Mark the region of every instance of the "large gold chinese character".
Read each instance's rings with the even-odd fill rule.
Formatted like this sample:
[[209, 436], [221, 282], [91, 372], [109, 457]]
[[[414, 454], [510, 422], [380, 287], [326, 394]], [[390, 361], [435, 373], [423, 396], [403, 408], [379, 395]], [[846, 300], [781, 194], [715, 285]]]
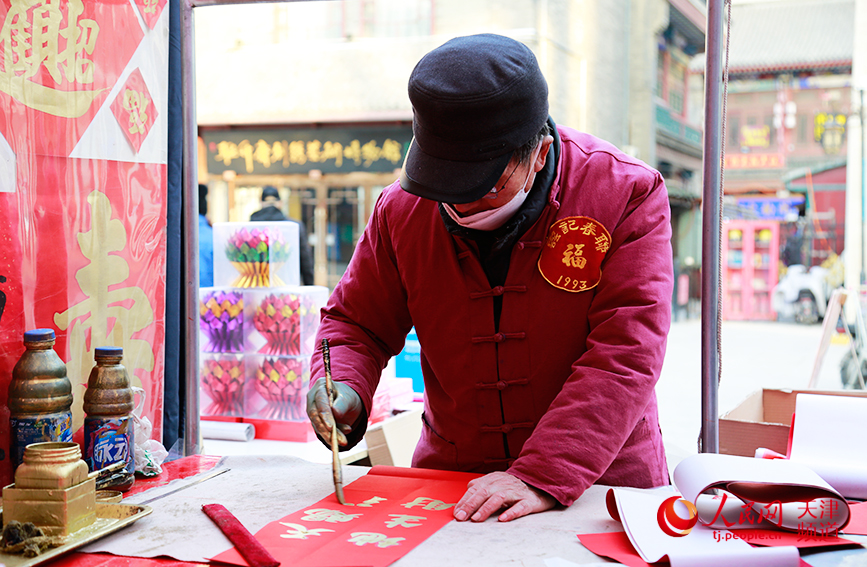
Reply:
[[350, 144], [344, 147], [344, 157], [353, 161], [357, 165], [361, 165], [361, 146], [360, 142], [356, 139], [351, 141]]
[[427, 510], [444, 510], [452, 507], [456, 505], [456, 503], [448, 504], [440, 500], [424, 497], [418, 497], [410, 502], [402, 504], [400, 505], [409, 509], [418, 506], [422, 507]]
[[291, 163], [302, 165], [307, 162], [307, 155], [305, 149], [304, 141], [294, 141], [289, 143], [289, 156]]
[[148, 120], [147, 111], [150, 101], [146, 94], [132, 89], [125, 89], [122, 98], [122, 102], [123, 108], [129, 112], [128, 127], [129, 133], [134, 134], [140, 133], [145, 134]]
[[239, 156], [245, 160], [245, 168], [248, 173], [252, 173], [254, 168], [253, 157], [254, 146], [246, 139], [241, 141], [238, 145], [238, 150]]
[[307, 540], [309, 536], [320, 536], [326, 532], [334, 532], [334, 530], [322, 528], [309, 529], [300, 524], [279, 522], [282, 525], [288, 528], [286, 533], [280, 535], [281, 538], [292, 539], [300, 539]]
[[374, 505], [387, 500], [387, 498], [375, 496], [361, 503], [357, 504], [346, 504], [349, 505], [354, 505], [358, 507], [371, 507]]
[[273, 163], [282, 162], [283, 167], [288, 167], [290, 162], [289, 145], [287, 140], [273, 142], [271, 150], [271, 160]]
[[397, 141], [390, 139], [386, 139], [383, 144], [381, 156], [394, 164], [398, 164], [401, 160], [402, 147]]
[[[64, 81], [85, 85], [93, 83], [93, 62], [87, 58], [94, 51], [100, 27], [93, 19], [79, 19], [83, 11], [83, 0], [68, 0], [66, 7], [66, 19], [64, 23], [60, 0], [12, 0], [0, 32], [0, 49], [3, 53], [3, 69], [0, 73], [0, 90], [26, 106], [53, 115], [68, 118], [77, 118], [86, 112], [100, 91], [71, 89], [60, 90], [31, 81], [43, 67], [57, 86]], [[61, 38], [65, 45], [61, 50]]]
[[217, 152], [214, 159], [223, 163], [227, 166], [231, 164], [231, 161], [239, 157], [240, 157], [237, 144], [229, 141], [221, 141], [217, 143]]
[[426, 517], [398, 514], [389, 514], [389, 517], [393, 518], [393, 519], [385, 521], [386, 527], [391, 528], [398, 527], [406, 527], [408, 528], [421, 526], [422, 524], [417, 522], [420, 520], [426, 520]]
[[338, 510], [322, 509], [312, 509], [304, 512], [306, 514], [300, 519], [303, 521], [321, 521], [331, 523], [335, 523], [348, 522], [363, 515], [361, 514], [347, 514]]
[[364, 166], [368, 167], [381, 158], [382, 154], [382, 149], [378, 147], [375, 140], [372, 140], [361, 147], [361, 155], [364, 161]]
[[388, 538], [385, 534], [366, 532], [356, 532], [351, 534], [351, 538], [347, 541], [358, 546], [363, 546], [369, 544], [373, 544], [380, 548], [384, 548], [395, 545], [399, 545], [405, 538], [398, 537]]
[[338, 142], [334, 142], [326, 141], [323, 146], [321, 157], [323, 162], [329, 159], [334, 159], [336, 168], [342, 166], [343, 158], [343, 146]]
[[318, 140], [314, 140], [307, 143], [306, 153], [307, 157], [310, 161], [315, 163], [324, 161], [321, 154], [321, 142]]
[[268, 143], [261, 139], [259, 139], [255, 145], [252, 154], [254, 161], [263, 165], [264, 167], [268, 168], [272, 165], [271, 156], [271, 147]]
[[111, 203], [105, 194], [95, 190], [87, 196], [91, 213], [91, 230], [76, 235], [82, 254], [91, 262], [76, 272], [75, 277], [87, 298], [63, 312], [55, 313], [54, 322], [60, 330], [68, 329], [69, 351], [68, 374], [73, 385], [73, 430], [77, 430], [83, 423], [82, 401], [88, 375], [93, 364], [93, 349], [102, 346], [123, 346], [125, 364], [131, 377], [140, 384], [136, 371], [148, 373], [154, 369], [154, 356], [151, 344], [145, 340], [131, 338], [154, 322], [154, 312], [147, 294], [139, 287], [121, 287], [130, 274], [129, 264], [120, 256], [112, 253], [124, 250], [127, 244], [127, 236], [122, 221], [111, 218]]
[[148, 14], [155, 14], [157, 8], [159, 4], [159, 0], [142, 0], [142, 9], [143, 13]]
[[587, 260], [583, 255], [583, 250], [584, 244], [569, 244], [563, 254], [562, 262], [568, 266], [582, 269], [585, 267]]

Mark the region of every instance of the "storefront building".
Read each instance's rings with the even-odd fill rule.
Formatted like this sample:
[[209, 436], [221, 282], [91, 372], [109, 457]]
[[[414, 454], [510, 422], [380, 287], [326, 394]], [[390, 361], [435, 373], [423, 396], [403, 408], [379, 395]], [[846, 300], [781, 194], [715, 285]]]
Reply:
[[259, 209], [262, 186], [275, 186], [280, 193], [283, 212], [289, 217], [303, 222], [314, 254], [315, 283], [333, 288], [344, 271], [370, 215], [373, 205], [383, 188], [395, 181], [412, 136], [411, 124], [393, 123], [389, 124], [353, 124], [348, 126], [200, 129], [200, 163], [207, 164], [204, 174], [214, 191], [213, 204], [225, 197], [220, 209], [228, 211], [227, 221], [238, 222], [248, 221], [251, 213]]
[[341, 2], [307, 2], [200, 10], [196, 22], [197, 113], [201, 139], [199, 176], [211, 186], [211, 221], [242, 221], [259, 208], [261, 187], [270, 184], [279, 188], [287, 215], [305, 222], [316, 256], [316, 282], [331, 287], [338, 281], [381, 189], [396, 180], [411, 133], [412, 113], [405, 84], [414, 66], [427, 52], [455, 36], [497, 32], [521, 41], [534, 51], [548, 83], [551, 117], [557, 122], [600, 137], [662, 172], [671, 196], [675, 262], [693, 275], [687, 295], [697, 306], [700, 251], [701, 94], [694, 96], [689, 87], [688, 61], [704, 49], [705, 3], [701, 0], [615, 0], [603, 3], [579, 3], [563, 0], [513, 2], [507, 10], [496, 10], [481, 0], [345, 0]]

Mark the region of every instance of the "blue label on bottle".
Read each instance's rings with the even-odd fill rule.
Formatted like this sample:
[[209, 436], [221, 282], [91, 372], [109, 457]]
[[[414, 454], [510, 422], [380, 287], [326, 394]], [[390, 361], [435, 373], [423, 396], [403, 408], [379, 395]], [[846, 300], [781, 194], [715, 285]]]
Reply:
[[131, 417], [111, 419], [86, 418], [84, 428], [84, 459], [87, 463], [91, 471], [96, 471], [118, 462], [125, 462], [124, 471], [134, 475], [134, 461], [133, 457], [134, 443], [133, 423]]
[[23, 460], [23, 456], [26, 446], [33, 443], [48, 442], [72, 442], [72, 412], [68, 411], [34, 417], [10, 417], [11, 441], [10, 453], [13, 459], [13, 466], [17, 467]]

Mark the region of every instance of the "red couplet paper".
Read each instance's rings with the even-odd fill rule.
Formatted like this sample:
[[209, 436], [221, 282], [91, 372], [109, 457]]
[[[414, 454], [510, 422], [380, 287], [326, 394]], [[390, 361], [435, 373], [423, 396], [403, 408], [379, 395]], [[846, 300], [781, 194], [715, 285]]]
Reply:
[[[627, 535], [623, 532], [609, 532], [593, 534], [578, 534], [579, 541], [590, 551], [601, 556], [610, 558], [630, 567], [649, 567], [663, 563], [651, 564], [644, 561], [634, 549]], [[800, 559], [800, 567], [811, 567], [804, 560]]]
[[[256, 538], [280, 563], [297, 567], [340, 567], [361, 566], [384, 567], [399, 559], [453, 519], [453, 508], [465, 492], [469, 481], [481, 475], [392, 467], [373, 467], [368, 474], [345, 487], [346, 506], [340, 505], [334, 494], [268, 525], [256, 532]], [[248, 565], [235, 548], [211, 558], [215, 561], [239, 565]]]
[[867, 502], [856, 503], [849, 503], [850, 515], [850, 521], [842, 531], [846, 534], [855, 535], [867, 535]]

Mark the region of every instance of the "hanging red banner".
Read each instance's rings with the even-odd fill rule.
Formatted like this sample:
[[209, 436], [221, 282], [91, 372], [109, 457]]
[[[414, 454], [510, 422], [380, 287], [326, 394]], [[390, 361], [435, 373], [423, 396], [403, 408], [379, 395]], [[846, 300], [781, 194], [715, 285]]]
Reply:
[[22, 337], [25, 329], [52, 328], [58, 337], [54, 348], [65, 363], [73, 389], [73, 430], [79, 430], [83, 422], [83, 395], [96, 346], [116, 346], [124, 348], [123, 361], [135, 385], [146, 390], [142, 415], [153, 423], [153, 438], [161, 439], [164, 353], [166, 224], [166, 127], [168, 11], [157, 1], [153, 19], [147, 22], [137, 11], [147, 7], [124, 0], [0, 0], [0, 323], [0, 481], [9, 484], [7, 390], [13, 366], [23, 351]]

